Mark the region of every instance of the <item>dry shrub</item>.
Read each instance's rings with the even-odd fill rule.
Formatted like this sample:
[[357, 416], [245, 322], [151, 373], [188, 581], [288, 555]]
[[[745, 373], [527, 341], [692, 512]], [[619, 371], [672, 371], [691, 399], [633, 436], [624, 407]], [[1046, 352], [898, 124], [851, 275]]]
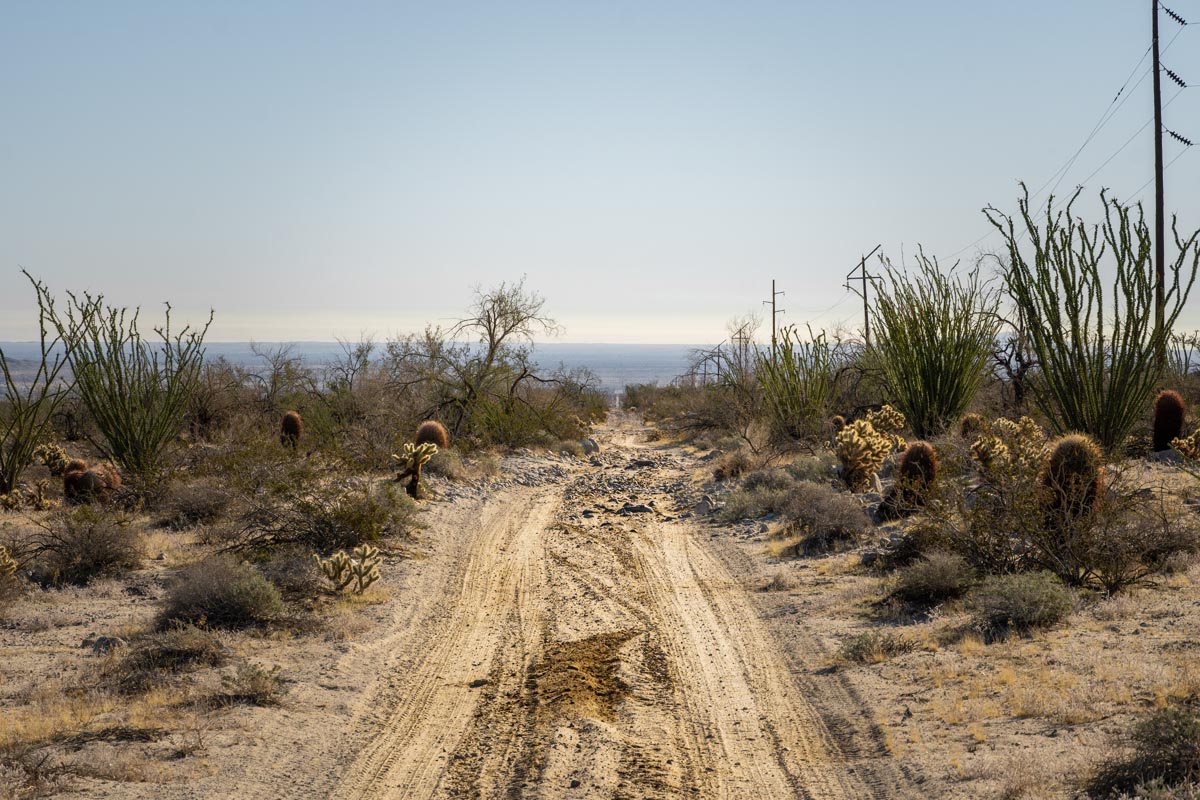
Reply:
[[98, 577], [120, 573], [140, 566], [143, 555], [141, 537], [129, 518], [89, 506], [58, 510], [43, 520], [34, 522], [35, 528], [23, 548], [31, 563], [33, 575], [40, 582], [53, 585], [70, 584], [85, 585]]
[[896, 656], [910, 652], [915, 648], [915, 644], [889, 631], [869, 631], [852, 637], [843, 643], [836, 656], [837, 661], [844, 664], [859, 664], [880, 663]]
[[716, 480], [721, 481], [739, 477], [750, 469], [753, 463], [751, 454], [746, 448], [739, 448], [721, 455], [713, 469], [713, 475]]
[[964, 558], [957, 554], [935, 551], [898, 571], [893, 596], [907, 603], [920, 606], [931, 606], [963, 596], [974, 582], [974, 574]]
[[1002, 637], [1010, 630], [1026, 635], [1034, 629], [1052, 626], [1067, 616], [1074, 609], [1074, 598], [1055, 576], [1046, 571], [1020, 574], [990, 576], [971, 594], [969, 600], [974, 612], [976, 627], [989, 636]]
[[793, 530], [802, 536], [795, 552], [806, 555], [831, 552], [841, 547], [856, 544], [872, 529], [872, 524], [861, 504], [856, 498], [836, 491], [827, 485], [798, 480], [793, 486], [782, 509], [783, 515]]
[[278, 706], [286, 689], [286, 680], [281, 676], [279, 667], [275, 666], [268, 670], [254, 663], [247, 662], [239, 665], [235, 673], [222, 676], [222, 690], [217, 699], [225, 704], [243, 703], [262, 707]]
[[177, 484], [169, 491], [166, 501], [166, 515], [161, 523], [176, 530], [189, 528], [201, 524], [209, 524], [221, 517], [228, 509], [232, 501], [232, 495], [215, 479], [204, 479], [188, 484]]
[[274, 585], [285, 599], [298, 602], [311, 600], [321, 594], [324, 589], [321, 573], [312, 556], [312, 551], [301, 545], [291, 545], [280, 548], [264, 560], [256, 564], [259, 570], [267, 580]]
[[[452, 481], [459, 482], [466, 480], [470, 477], [470, 470], [465, 463], [460, 453], [456, 450], [440, 450], [422, 469], [426, 475], [436, 475]], [[581, 446], [578, 453], [582, 454]], [[577, 447], [579, 443], [574, 443]]]
[[174, 625], [164, 630], [139, 637], [106, 664], [102, 669], [101, 681], [104, 686], [125, 695], [140, 693], [169, 682], [172, 676], [204, 666], [219, 666], [227, 660], [227, 650], [212, 632], [188, 625]]
[[183, 569], [169, 590], [160, 615], [160, 629], [180, 624], [235, 629], [265, 625], [280, 618], [284, 609], [283, 602], [277, 589], [254, 568], [227, 555], [217, 555]]
[[1088, 786], [1090, 795], [1099, 797], [1126, 796], [1141, 798], [1178, 798], [1195, 797], [1200, 773], [1200, 703], [1196, 697], [1190, 697], [1183, 701], [1158, 710], [1138, 723], [1123, 738], [1128, 756], [1105, 763]]
[[415, 525], [415, 505], [390, 483], [374, 485], [366, 481], [350, 478], [337, 480], [306, 490], [300, 487], [290, 488], [275, 496], [258, 501], [244, 516], [242, 529], [232, 547], [236, 549], [262, 549], [284, 544], [301, 544], [313, 551], [327, 553], [342, 549], [348, 550], [366, 542], [377, 541], [387, 535], [408, 534]]

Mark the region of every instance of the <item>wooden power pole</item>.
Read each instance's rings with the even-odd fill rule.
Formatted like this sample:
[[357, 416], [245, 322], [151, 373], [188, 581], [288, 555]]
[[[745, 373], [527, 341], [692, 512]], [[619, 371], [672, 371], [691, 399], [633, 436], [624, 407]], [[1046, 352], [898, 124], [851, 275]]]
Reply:
[[[847, 274], [847, 281], [846, 288], [859, 293], [863, 301], [864, 319], [864, 338], [866, 346], [870, 347], [869, 305], [868, 298], [868, 280], [875, 280], [877, 276], [870, 275], [866, 267], [866, 260], [882, 247], [880, 243], [869, 253], [861, 258], [859, 266]], [[849, 282], [852, 280], [861, 280], [862, 284], [861, 292], [852, 288]], [[859, 272], [859, 276], [855, 276], [855, 272]]]
[[776, 323], [777, 315], [785, 312], [785, 309], [777, 309], [776, 302], [776, 298], [780, 295], [785, 295], [786, 291], [776, 291], [776, 281], [772, 278], [771, 299], [768, 301], [763, 301], [764, 305], [769, 303], [771, 307], [771, 352], [773, 357], [777, 350], [777, 327]]
[[1164, 169], [1163, 164], [1163, 127], [1161, 93], [1161, 74], [1159, 32], [1159, 0], [1152, 0], [1152, 62], [1154, 118], [1155, 185], [1155, 331], [1160, 341], [1158, 356], [1160, 368], [1165, 364], [1166, 344], [1163, 332], [1165, 305], [1164, 291], [1165, 275]]

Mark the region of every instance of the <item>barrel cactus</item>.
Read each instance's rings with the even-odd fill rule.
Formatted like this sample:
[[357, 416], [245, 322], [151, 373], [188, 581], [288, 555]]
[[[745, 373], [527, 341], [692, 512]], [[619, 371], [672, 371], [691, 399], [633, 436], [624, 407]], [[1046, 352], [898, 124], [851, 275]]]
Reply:
[[1069, 434], [1058, 439], [1052, 445], [1041, 474], [1041, 482], [1045, 506], [1053, 521], [1084, 516], [1093, 510], [1100, 491], [1102, 475], [1102, 453], [1095, 441], [1085, 434]]
[[898, 463], [896, 480], [881, 504], [879, 514], [885, 518], [895, 518], [911, 512], [924, 505], [930, 489], [936, 480], [938, 472], [938, 459], [936, 451], [929, 442], [920, 441], [909, 444]]
[[436, 445], [439, 450], [444, 450], [449, 448], [449, 436], [447, 431], [441, 423], [433, 420], [429, 420], [422, 423], [418, 426], [415, 437], [415, 444], [418, 445], [429, 443]]
[[304, 429], [302, 417], [297, 411], [289, 410], [282, 417], [280, 429], [280, 440], [281, 444], [296, 450]]
[[1171, 442], [1182, 435], [1183, 426], [1186, 408], [1182, 396], [1177, 392], [1170, 390], [1166, 390], [1159, 393], [1154, 402], [1153, 411], [1153, 451], [1159, 452], [1171, 449]]

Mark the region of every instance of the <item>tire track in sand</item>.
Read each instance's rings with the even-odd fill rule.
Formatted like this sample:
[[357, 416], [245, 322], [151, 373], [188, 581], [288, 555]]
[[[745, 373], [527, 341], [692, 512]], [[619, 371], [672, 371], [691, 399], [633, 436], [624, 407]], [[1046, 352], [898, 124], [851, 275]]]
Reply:
[[377, 698], [377, 703], [393, 703], [378, 735], [361, 750], [332, 798], [426, 798], [434, 795], [447, 769], [446, 758], [464, 734], [479, 697], [479, 689], [470, 685], [495, 673], [501, 645], [515, 634], [518, 640], [530, 635], [539, 626], [527, 624], [542, 606], [538, 573], [545, 566], [541, 552], [542, 532], [557, 505], [557, 492], [547, 492], [532, 498], [522, 494], [501, 505], [489, 507], [481, 521], [481, 529], [471, 547], [458, 596], [422, 660], [404, 677], [402, 688], [393, 696]]

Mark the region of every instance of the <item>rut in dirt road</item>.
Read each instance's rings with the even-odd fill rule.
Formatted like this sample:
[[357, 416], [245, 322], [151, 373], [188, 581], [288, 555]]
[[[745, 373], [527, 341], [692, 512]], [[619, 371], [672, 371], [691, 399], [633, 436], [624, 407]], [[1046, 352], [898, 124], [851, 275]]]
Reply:
[[534, 797], [846, 798], [876, 796], [880, 788], [866, 785], [843, 756], [815, 708], [806, 699], [773, 635], [756, 610], [752, 596], [715, 553], [710, 535], [676, 505], [690, 483], [685, 463], [668, 453], [633, 447], [629, 418], [617, 416], [622, 427], [608, 435], [609, 449], [560, 484], [500, 493], [486, 503], [445, 619], [437, 625], [415, 666], [377, 692], [375, 732], [345, 771], [334, 798]]

